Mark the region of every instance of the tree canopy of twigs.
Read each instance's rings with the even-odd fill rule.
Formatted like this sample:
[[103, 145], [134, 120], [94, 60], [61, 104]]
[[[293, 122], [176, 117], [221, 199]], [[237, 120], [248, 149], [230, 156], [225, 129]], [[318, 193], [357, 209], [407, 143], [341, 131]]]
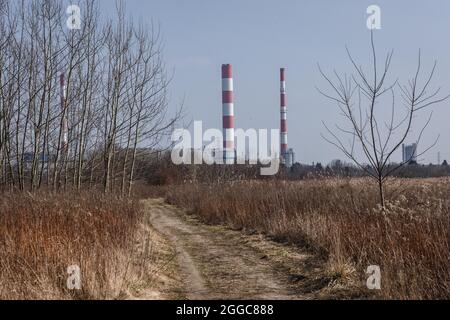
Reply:
[[[380, 69], [374, 39], [374, 30], [370, 33], [371, 56], [371, 70], [367, 72], [356, 61], [346, 46], [347, 55], [354, 71], [350, 75], [333, 72], [333, 76], [326, 74], [318, 64], [319, 72], [328, 85], [330, 91], [326, 91], [316, 88], [320, 93], [337, 105], [348, 126], [343, 127], [336, 124], [333, 128], [323, 122], [326, 132], [322, 135], [325, 140], [336, 147], [378, 183], [381, 207], [385, 208], [385, 196], [384, 187], [385, 181], [397, 170], [412, 160], [403, 158], [401, 163], [394, 164], [390, 161], [393, 155], [404, 143], [407, 139], [411, 139], [413, 123], [416, 115], [428, 107], [446, 100], [450, 95], [440, 96], [440, 88], [431, 91], [430, 86], [436, 70], [437, 62], [435, 61], [430, 71], [423, 71], [420, 49], [418, 56], [417, 66], [412, 77], [405, 85], [398, 80], [387, 82], [393, 56], [393, 50], [388, 52]], [[432, 112], [430, 112], [425, 123], [415, 138], [416, 145], [418, 145], [431, 120]], [[390, 118], [386, 121], [382, 116], [387, 106], [390, 110]], [[437, 138], [433, 143], [423, 149], [419, 156], [425, 153], [437, 143]], [[358, 147], [365, 157], [360, 158], [355, 154]], [[400, 117], [397, 116], [399, 107], [403, 110]]]
[[[116, 1], [116, 16], [108, 21], [101, 19], [97, 1], [83, 0], [78, 3], [81, 10], [81, 29], [71, 29], [67, 27], [67, 3], [56, 0], [38, 0], [22, 1], [0, 0], [0, 183], [1, 187], [34, 190], [44, 186], [55, 189], [70, 186], [80, 189], [83, 184], [102, 185], [105, 191], [116, 189], [129, 194], [136, 176], [136, 160], [141, 155], [155, 149], [180, 117], [180, 110], [169, 112], [167, 91], [170, 81], [164, 65], [160, 30], [158, 26], [135, 23], [126, 16], [124, 1]], [[60, 74], [64, 74], [66, 85], [64, 100], [61, 104]], [[67, 146], [62, 146], [63, 124], [67, 121]]]

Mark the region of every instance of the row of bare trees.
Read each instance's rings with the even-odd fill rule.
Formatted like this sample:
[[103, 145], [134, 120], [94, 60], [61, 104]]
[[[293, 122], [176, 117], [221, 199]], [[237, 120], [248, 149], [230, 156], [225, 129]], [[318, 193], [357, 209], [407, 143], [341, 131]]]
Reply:
[[[139, 154], [154, 149], [181, 115], [177, 111], [170, 118], [167, 97], [168, 79], [162, 58], [160, 33], [158, 28], [135, 24], [126, 17], [123, 3], [116, 3], [116, 17], [106, 22], [101, 18], [97, 2], [86, 0], [79, 4], [81, 16], [80, 29], [67, 28], [67, 5], [57, 0], [24, 0], [20, 1], [0, 0], [0, 183], [3, 188], [15, 188], [23, 190], [35, 190], [42, 187], [57, 189], [65, 187], [81, 188], [85, 185], [102, 185], [105, 191], [117, 189], [126, 194], [131, 192], [133, 182], [136, 178], [136, 160]], [[66, 79], [65, 93], [61, 93], [59, 80], [62, 73]], [[67, 146], [64, 142], [64, 124], [67, 120]]]

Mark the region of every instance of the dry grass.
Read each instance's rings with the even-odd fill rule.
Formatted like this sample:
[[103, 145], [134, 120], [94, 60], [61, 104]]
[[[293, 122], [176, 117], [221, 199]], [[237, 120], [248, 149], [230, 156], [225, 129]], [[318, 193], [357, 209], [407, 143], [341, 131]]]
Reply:
[[366, 278], [365, 271], [368, 265], [380, 265], [382, 274], [382, 290], [376, 294], [381, 298], [414, 299], [450, 298], [450, 222], [449, 205], [450, 179], [394, 180], [388, 186], [388, 209], [384, 211], [377, 206], [377, 191], [368, 179], [347, 180], [341, 179], [326, 179], [301, 182], [264, 181], [238, 182], [214, 185], [206, 184], [175, 186], [168, 191], [167, 198], [168, 202], [188, 209], [198, 214], [208, 223], [223, 223], [235, 228], [253, 229], [281, 240], [287, 240], [316, 251], [325, 258], [334, 282], [330, 285], [355, 281], [362, 287]]
[[[148, 232], [142, 233], [142, 215], [137, 201], [118, 198], [95, 193], [63, 194], [42, 193], [33, 195], [29, 194], [10, 194], [2, 194], [0, 201], [0, 299], [104, 299], [125, 298], [130, 288], [142, 282], [148, 283], [154, 270], [150, 270], [152, 263], [147, 263], [153, 254]], [[81, 269], [82, 290], [67, 290], [67, 267], [71, 265], [78, 265]]]

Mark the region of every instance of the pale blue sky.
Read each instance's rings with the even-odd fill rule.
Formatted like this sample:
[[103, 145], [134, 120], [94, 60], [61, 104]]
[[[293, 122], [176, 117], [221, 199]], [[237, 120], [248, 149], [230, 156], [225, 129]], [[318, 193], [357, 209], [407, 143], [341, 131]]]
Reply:
[[[422, 1], [381, 1], [349, 0], [345, 1], [255, 0], [192, 0], [188, 1], [126, 0], [127, 10], [135, 19], [150, 23], [151, 19], [160, 24], [164, 42], [164, 54], [168, 69], [175, 73], [170, 92], [172, 106], [176, 106], [184, 98], [186, 108], [192, 120], [202, 120], [205, 127], [221, 128], [221, 90], [220, 69], [221, 63], [232, 63], [234, 71], [236, 128], [279, 128], [279, 67], [286, 67], [289, 143], [296, 153], [296, 160], [306, 164], [315, 161], [326, 163], [335, 158], [345, 159], [340, 152], [321, 138], [320, 134], [325, 131], [320, 121], [340, 124], [338, 108], [316, 91], [315, 86], [325, 87], [315, 64], [320, 63], [324, 70], [346, 72], [352, 71], [345, 52], [346, 43], [356, 58], [365, 66], [369, 61], [369, 32], [366, 26], [366, 8], [372, 4], [380, 5], [382, 29], [375, 34], [380, 55], [391, 49], [395, 50], [391, 73], [405, 82], [415, 71], [418, 48], [422, 48], [424, 65], [429, 68], [434, 59], [438, 59], [438, 68], [433, 87], [442, 86], [442, 91], [450, 94], [450, 1], [444, 0]], [[438, 145], [423, 157], [426, 162], [437, 162], [437, 152], [441, 151], [441, 159], [450, 160], [450, 102], [446, 102], [434, 108], [433, 120], [422, 142], [422, 146], [432, 142], [437, 135], [441, 135]], [[112, 0], [100, 0], [101, 8], [108, 13], [113, 4]], [[428, 114], [424, 113], [417, 120], [416, 132]], [[400, 150], [394, 159], [400, 160]]]

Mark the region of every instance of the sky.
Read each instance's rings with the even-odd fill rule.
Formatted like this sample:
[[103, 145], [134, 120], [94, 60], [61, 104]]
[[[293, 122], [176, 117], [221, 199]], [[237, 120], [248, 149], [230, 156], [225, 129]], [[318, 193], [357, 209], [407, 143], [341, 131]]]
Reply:
[[[336, 158], [345, 159], [344, 155], [320, 136], [326, 131], [322, 123], [345, 125], [336, 105], [322, 96], [315, 87], [330, 91], [318, 71], [317, 62], [325, 72], [353, 73], [345, 48], [347, 44], [355, 59], [368, 70], [370, 66], [370, 32], [366, 26], [368, 16], [366, 12], [368, 5], [378, 5], [381, 10], [381, 29], [374, 32], [377, 51], [381, 60], [389, 50], [394, 49], [390, 78], [405, 83], [413, 76], [417, 65], [418, 50], [421, 49], [423, 70], [430, 70], [435, 59], [439, 62], [431, 88], [442, 87], [441, 92], [450, 94], [450, 0], [417, 1], [407, 0], [385, 1], [345, 0], [339, 1], [307, 0], [192, 0], [188, 1], [126, 0], [127, 13], [135, 20], [150, 24], [152, 20], [160, 25], [164, 43], [164, 57], [168, 72], [174, 74], [170, 89], [170, 106], [174, 109], [183, 102], [189, 119], [203, 121], [203, 128], [221, 128], [222, 117], [221, 90], [221, 64], [228, 63], [233, 64], [235, 100], [235, 128], [279, 128], [279, 67], [286, 67], [286, 82], [288, 113], [288, 137], [289, 147], [294, 149], [297, 161], [303, 163], [321, 162], [325, 164]], [[415, 118], [411, 138], [405, 142], [413, 143], [432, 110], [433, 116], [418, 148], [419, 153], [439, 136], [438, 144], [419, 159], [424, 163], [436, 163], [440, 151], [441, 163], [445, 159], [450, 160], [450, 100], [418, 114]], [[100, 0], [100, 6], [107, 15], [111, 14], [114, 2], [110, 0]], [[394, 156], [393, 161], [401, 161], [401, 149]], [[382, 116], [389, 116], [389, 109]]]

